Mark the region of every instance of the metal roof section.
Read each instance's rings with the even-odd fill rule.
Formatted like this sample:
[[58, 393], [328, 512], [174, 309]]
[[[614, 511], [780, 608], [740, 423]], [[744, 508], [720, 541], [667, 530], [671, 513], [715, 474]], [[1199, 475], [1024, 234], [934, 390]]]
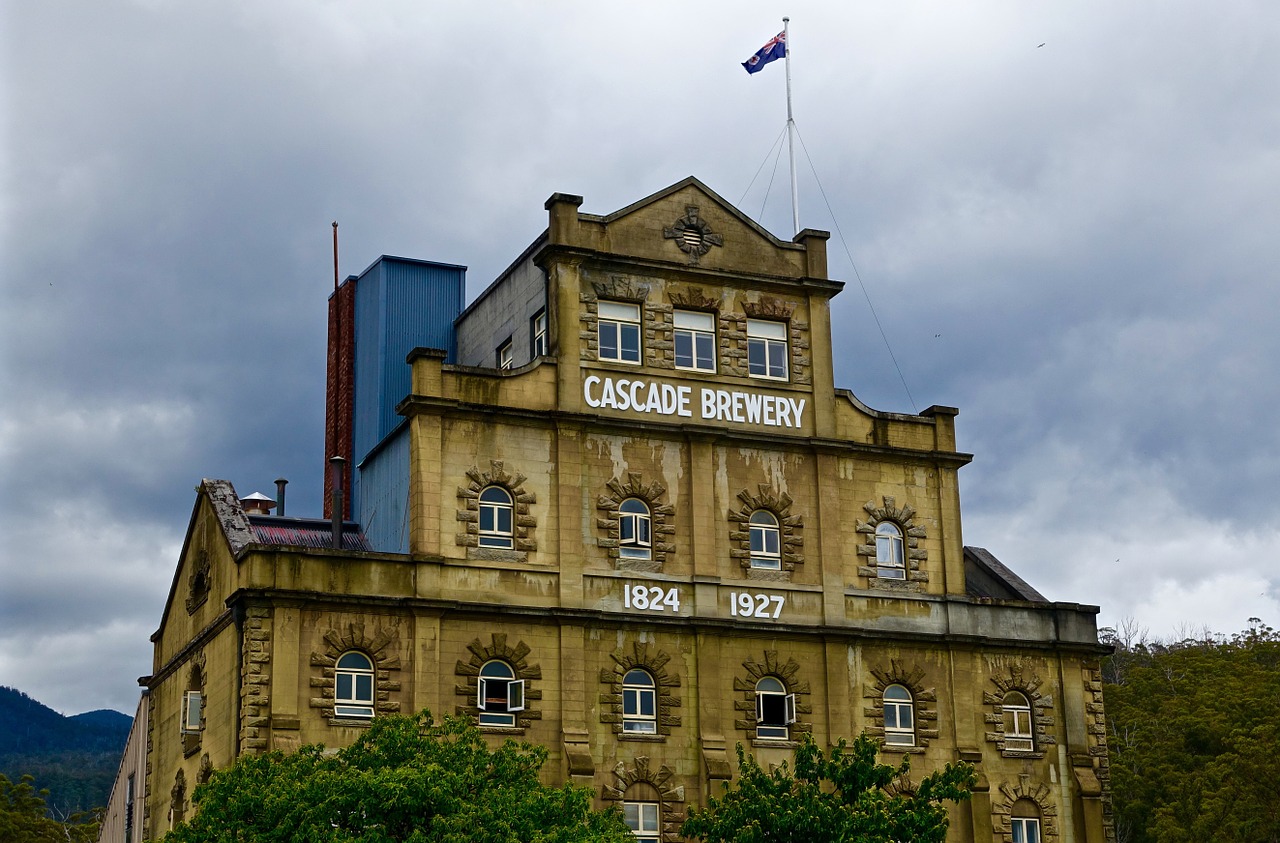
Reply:
[[1000, 561], [985, 548], [964, 546], [966, 592], [971, 596], [983, 598], [1021, 600], [1039, 603], [1050, 603], [1048, 599]]
[[[333, 523], [326, 519], [316, 519], [251, 515], [247, 517], [255, 538], [255, 543], [275, 546], [317, 549], [333, 549]], [[374, 551], [357, 522], [344, 522], [342, 526], [342, 550], [353, 551]]]

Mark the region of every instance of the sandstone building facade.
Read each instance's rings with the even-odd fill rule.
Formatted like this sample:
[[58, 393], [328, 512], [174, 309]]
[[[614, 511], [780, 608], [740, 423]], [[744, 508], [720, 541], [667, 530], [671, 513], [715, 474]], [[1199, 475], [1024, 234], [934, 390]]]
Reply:
[[[580, 212], [581, 197], [557, 194], [547, 201], [548, 229], [477, 299], [462, 311], [460, 268], [385, 257], [332, 298], [328, 452], [346, 457], [347, 522], [335, 550], [326, 523], [251, 512], [225, 481], [203, 481], [160, 627], [148, 689], [147, 774], [138, 838], [153, 839], [188, 814], [195, 784], [242, 753], [350, 743], [381, 713], [466, 713], [496, 740], [513, 736], [549, 747], [548, 778], [590, 784], [603, 804], [620, 803], [641, 840], [673, 841], [690, 804], [704, 804], [734, 772], [733, 747], [742, 742], [765, 763], [782, 762], [805, 732], [823, 745], [866, 732], [881, 739], [886, 762], [910, 754], [915, 778], [958, 758], [975, 764], [980, 781], [972, 801], [953, 809], [950, 840], [1100, 842], [1111, 839], [1095, 606], [1048, 602], [986, 551], [963, 545], [957, 473], [971, 458], [956, 449], [953, 408], [934, 406], [917, 416], [874, 411], [834, 384], [830, 302], [843, 286], [827, 277], [826, 233], [807, 229], [790, 242], [778, 240], [692, 177], [605, 217]], [[426, 315], [404, 321], [418, 301]]]

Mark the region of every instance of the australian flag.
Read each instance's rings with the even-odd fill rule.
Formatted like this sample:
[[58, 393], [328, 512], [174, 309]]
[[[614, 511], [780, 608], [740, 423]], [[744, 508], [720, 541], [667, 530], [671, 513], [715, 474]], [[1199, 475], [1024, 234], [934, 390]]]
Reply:
[[785, 57], [786, 51], [785, 31], [779, 33], [746, 61], [742, 63], [747, 72], [751, 74], [759, 71], [767, 64], [777, 59]]

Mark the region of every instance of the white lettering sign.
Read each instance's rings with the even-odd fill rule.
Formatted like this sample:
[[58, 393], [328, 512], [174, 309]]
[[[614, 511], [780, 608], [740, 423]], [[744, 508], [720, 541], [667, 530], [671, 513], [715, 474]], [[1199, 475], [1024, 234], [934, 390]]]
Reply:
[[[695, 417], [692, 408], [693, 388], [637, 379], [602, 377], [590, 374], [584, 381], [584, 399], [590, 407], [691, 418]], [[716, 422], [720, 421], [800, 429], [807, 399], [742, 391], [701, 387], [697, 406], [700, 420]]]
[[747, 593], [730, 592], [731, 615], [735, 616], [761, 618], [778, 618], [785, 603], [785, 597], [780, 595], [769, 595], [762, 593], [751, 594]]
[[655, 586], [647, 586], [642, 584], [632, 585], [628, 583], [624, 587], [624, 608], [642, 611], [663, 612], [667, 611], [678, 612], [680, 608], [679, 588], [673, 586], [669, 589], [665, 589]]

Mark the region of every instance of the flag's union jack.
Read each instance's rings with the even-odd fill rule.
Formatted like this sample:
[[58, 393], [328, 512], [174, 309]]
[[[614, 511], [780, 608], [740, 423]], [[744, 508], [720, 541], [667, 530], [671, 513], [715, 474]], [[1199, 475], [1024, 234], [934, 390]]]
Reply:
[[744, 67], [749, 74], [757, 72], [770, 62], [786, 56], [786, 36], [785, 31], [779, 33], [746, 61], [742, 63]]

